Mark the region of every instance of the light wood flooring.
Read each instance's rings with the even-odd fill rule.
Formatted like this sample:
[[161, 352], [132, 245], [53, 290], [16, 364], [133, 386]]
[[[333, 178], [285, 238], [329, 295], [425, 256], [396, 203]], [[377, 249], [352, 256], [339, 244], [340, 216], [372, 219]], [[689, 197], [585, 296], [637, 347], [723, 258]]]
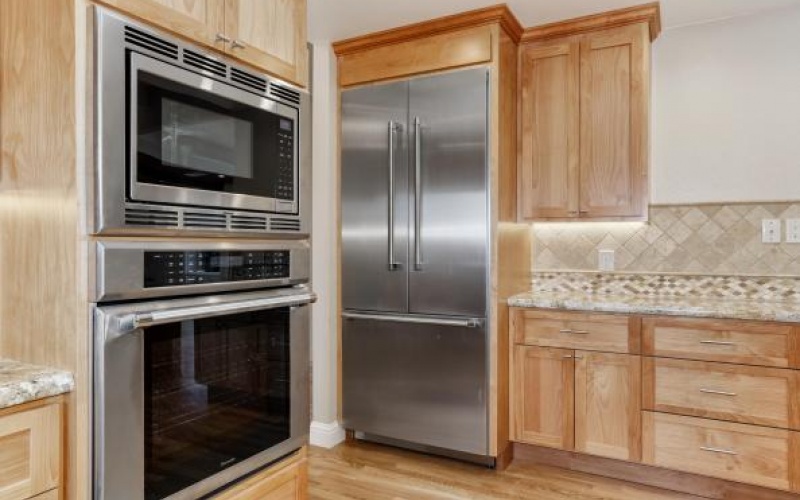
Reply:
[[515, 461], [506, 471], [498, 472], [485, 468], [455, 461], [362, 442], [347, 442], [329, 450], [314, 447], [310, 448], [310, 499], [317, 500], [361, 499], [365, 500], [482, 499], [583, 500], [686, 500], [700, 498], [587, 474]]

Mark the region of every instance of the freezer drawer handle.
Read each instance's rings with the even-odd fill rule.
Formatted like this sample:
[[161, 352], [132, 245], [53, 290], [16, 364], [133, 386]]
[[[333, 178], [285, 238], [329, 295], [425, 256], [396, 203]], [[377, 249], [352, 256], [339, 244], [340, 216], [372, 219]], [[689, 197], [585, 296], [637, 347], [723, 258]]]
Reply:
[[483, 320], [478, 318], [457, 319], [417, 316], [392, 315], [378, 314], [353, 313], [343, 313], [341, 317], [351, 320], [355, 319], [376, 320], [405, 323], [435, 325], [473, 328], [477, 328], [483, 325]]
[[119, 318], [116, 327], [116, 333], [121, 334], [131, 333], [140, 328], [170, 323], [261, 310], [306, 305], [316, 301], [316, 295], [312, 293], [305, 293], [301, 294], [264, 298], [252, 299], [228, 303], [179, 308], [126, 315]]
[[400, 125], [393, 121], [389, 121], [388, 124], [388, 270], [392, 271], [400, 269], [401, 265], [395, 261], [395, 243], [394, 239], [395, 219], [395, 206], [394, 202], [395, 192], [395, 135], [397, 130], [400, 129]]

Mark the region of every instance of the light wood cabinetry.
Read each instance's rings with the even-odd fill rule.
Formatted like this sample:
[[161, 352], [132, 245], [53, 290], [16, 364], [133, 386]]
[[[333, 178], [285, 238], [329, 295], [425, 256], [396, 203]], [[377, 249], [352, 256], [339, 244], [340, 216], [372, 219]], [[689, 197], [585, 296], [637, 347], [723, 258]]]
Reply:
[[620, 315], [535, 310], [518, 310], [516, 319], [518, 323], [514, 331], [514, 340], [519, 344], [563, 348], [625, 353], [639, 353], [639, 329], [640, 321], [636, 318]]
[[219, 50], [256, 68], [302, 86], [306, 86], [308, 75], [307, 26], [306, 0], [96, 0], [105, 4], [197, 43]]
[[[641, 456], [641, 427], [640, 423], [641, 397], [641, 361], [639, 356], [613, 352], [598, 352], [615, 348], [627, 350], [630, 323], [636, 323], [636, 319], [614, 315], [595, 315], [527, 310], [512, 310], [512, 334], [515, 341], [512, 369], [513, 390], [512, 397], [513, 439], [519, 442], [575, 451], [601, 456], [626, 460], [639, 460]], [[621, 338], [622, 342], [609, 342], [602, 335], [592, 344], [591, 333], [560, 333], [566, 329], [583, 332], [591, 329], [602, 332], [608, 331]], [[585, 349], [575, 350], [566, 348], [538, 347], [543, 343], [551, 343], [555, 334], [567, 336], [566, 345], [579, 345]], [[573, 334], [577, 340], [569, 340]]]
[[10, 408], [0, 411], [0, 500], [23, 500], [31, 498], [58, 498], [58, 489], [62, 481], [62, 456], [63, 448], [62, 425], [62, 398], [53, 398]]
[[798, 445], [798, 433], [786, 430], [659, 413], [645, 412], [643, 416], [643, 446], [645, 463], [773, 488], [785, 490], [797, 489], [798, 459], [800, 452]]
[[583, 219], [616, 220], [643, 220], [647, 218], [648, 201], [650, 38], [658, 21], [658, 10], [649, 6], [639, 11], [626, 11], [610, 23], [607, 19], [588, 26], [584, 18], [564, 22], [559, 29], [532, 28], [524, 35], [519, 57], [520, 101], [518, 218], [525, 220], [560, 220]]
[[308, 496], [308, 474], [307, 451], [305, 447], [301, 450], [270, 467], [246, 479], [213, 498], [217, 500], [250, 500], [257, 499], [280, 500], [306, 500]]

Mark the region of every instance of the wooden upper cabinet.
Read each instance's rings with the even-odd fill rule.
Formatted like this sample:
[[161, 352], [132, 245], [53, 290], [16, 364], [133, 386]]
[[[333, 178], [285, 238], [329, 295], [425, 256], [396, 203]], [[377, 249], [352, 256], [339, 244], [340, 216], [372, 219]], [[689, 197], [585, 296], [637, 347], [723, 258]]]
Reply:
[[197, 43], [217, 49], [258, 69], [301, 86], [306, 86], [308, 77], [307, 27], [306, 0], [98, 0], [105, 4]]
[[566, 218], [578, 215], [579, 73], [579, 55], [580, 45], [577, 40], [566, 40], [521, 48], [520, 62], [521, 94], [520, 98], [521, 162], [525, 166], [520, 173], [520, 209], [524, 219], [549, 218]]
[[225, 51], [226, 46], [218, 36], [224, 34], [224, 0], [99, 0], [99, 2], [108, 5], [159, 27], [177, 34], [203, 45]]
[[307, 62], [308, 56], [307, 43], [306, 0], [225, 0], [225, 33], [231, 40], [229, 47], [230, 54], [241, 60], [259, 68], [263, 68], [279, 77], [305, 86], [307, 82]]
[[633, 25], [585, 35], [581, 41], [580, 86], [580, 215], [591, 218], [614, 217], [646, 217], [647, 173], [648, 165], [649, 55], [646, 23]]
[[519, 60], [519, 132], [518, 215], [520, 220], [559, 220], [582, 219], [617, 220], [645, 220], [648, 211], [650, 40], [658, 33], [658, 9], [652, 5], [619, 13], [608, 13], [527, 30], [523, 37]]

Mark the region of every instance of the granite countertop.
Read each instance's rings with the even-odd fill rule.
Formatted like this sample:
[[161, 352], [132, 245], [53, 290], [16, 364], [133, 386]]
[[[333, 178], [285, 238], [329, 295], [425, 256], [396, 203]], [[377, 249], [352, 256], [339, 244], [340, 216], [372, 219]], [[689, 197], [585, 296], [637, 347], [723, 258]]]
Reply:
[[69, 392], [74, 389], [74, 378], [71, 373], [42, 366], [32, 365], [7, 359], [0, 359], [0, 409], [28, 402]]
[[709, 299], [694, 297], [680, 297], [633, 295], [614, 295], [556, 292], [528, 292], [510, 297], [508, 304], [513, 307], [518, 307], [571, 310], [577, 311], [665, 315], [769, 321], [800, 323], [800, 302], [761, 301], [734, 299]]

